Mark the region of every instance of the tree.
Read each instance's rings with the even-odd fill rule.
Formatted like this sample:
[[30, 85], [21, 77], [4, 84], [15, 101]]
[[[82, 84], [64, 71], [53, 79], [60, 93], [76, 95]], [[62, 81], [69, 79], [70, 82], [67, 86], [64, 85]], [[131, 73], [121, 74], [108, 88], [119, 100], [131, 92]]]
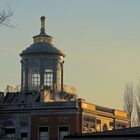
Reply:
[[140, 126], [140, 116], [139, 112], [140, 110], [137, 99], [135, 97], [135, 110], [133, 114], [133, 126]]
[[130, 120], [130, 126], [140, 126], [140, 80], [136, 87], [134, 91], [132, 83], [127, 83], [125, 88], [124, 97], [124, 112], [125, 110], [128, 114], [128, 116]]
[[137, 125], [140, 125], [140, 80], [138, 86], [137, 84], [136, 95], [136, 103], [135, 101], [136, 106], [137, 118]]
[[128, 114], [128, 118], [130, 119], [130, 125], [131, 127], [133, 122], [131, 121], [135, 121], [132, 119], [133, 108], [134, 104], [134, 92], [132, 83], [127, 83], [125, 88], [124, 97], [124, 112], [125, 110]]
[[8, 10], [2, 10], [0, 13], [0, 26], [4, 25], [5, 26], [12, 27], [10, 24], [10, 18], [13, 14], [13, 12], [9, 7], [9, 5], [7, 9]]

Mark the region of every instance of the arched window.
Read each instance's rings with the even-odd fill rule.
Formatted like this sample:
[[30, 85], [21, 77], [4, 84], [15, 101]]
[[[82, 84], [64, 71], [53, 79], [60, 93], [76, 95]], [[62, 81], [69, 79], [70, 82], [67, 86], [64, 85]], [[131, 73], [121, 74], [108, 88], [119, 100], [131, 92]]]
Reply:
[[32, 71], [31, 84], [32, 85], [36, 85], [34, 86], [40, 85], [40, 74], [38, 68], [33, 68]]
[[108, 128], [107, 124], [104, 124], [103, 127], [103, 131], [107, 131], [108, 129]]
[[47, 86], [52, 86], [53, 84], [53, 73], [52, 69], [47, 69], [45, 70], [44, 79], [44, 85]]
[[36, 86], [40, 85], [40, 72], [38, 67], [36, 66], [32, 67], [31, 67], [29, 71], [29, 77], [28, 75], [29, 80], [28, 78], [29, 83], [27, 83], [31, 86]]

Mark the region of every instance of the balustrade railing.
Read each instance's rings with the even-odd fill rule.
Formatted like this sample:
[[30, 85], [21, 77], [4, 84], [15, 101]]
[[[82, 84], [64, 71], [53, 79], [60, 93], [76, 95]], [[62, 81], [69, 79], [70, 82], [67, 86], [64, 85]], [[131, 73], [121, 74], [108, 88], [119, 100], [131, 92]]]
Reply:
[[63, 101], [64, 102], [48, 102], [48, 103], [46, 102], [42, 103], [44, 102], [36, 103], [1, 103], [0, 106], [0, 110], [17, 110], [32, 109], [47, 108], [61, 108], [65, 107], [66, 109], [66, 107], [70, 108], [72, 107], [76, 107], [76, 102], [78, 101], [71, 101], [67, 102]]
[[22, 86], [18, 85], [15, 87], [10, 86], [8, 85], [4, 91], [4, 93], [10, 92], [8, 93], [13, 92], [20, 92], [21, 91], [21, 87]]
[[[28, 91], [35, 91], [35, 90], [39, 91], [45, 89], [51, 89], [57, 91], [61, 91], [62, 89], [61, 85], [56, 84], [52, 86], [46, 86], [32, 85], [28, 85], [22, 86], [18, 85], [15, 87], [10, 86], [8, 85], [4, 92], [5, 93], [9, 92], [10, 94], [10, 92], [14, 93], [15, 92], [26, 91], [30, 90]], [[75, 87], [66, 85], [63, 85], [63, 92], [65, 92], [73, 94], [77, 94], [77, 91]]]

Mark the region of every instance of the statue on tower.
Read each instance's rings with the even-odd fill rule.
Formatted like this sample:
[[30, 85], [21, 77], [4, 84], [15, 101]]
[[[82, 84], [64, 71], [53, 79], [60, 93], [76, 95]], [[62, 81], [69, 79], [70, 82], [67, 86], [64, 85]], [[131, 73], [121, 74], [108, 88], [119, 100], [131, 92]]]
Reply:
[[45, 17], [43, 16], [41, 16], [40, 20], [41, 18], [41, 27], [40, 31], [41, 33], [45, 33]]

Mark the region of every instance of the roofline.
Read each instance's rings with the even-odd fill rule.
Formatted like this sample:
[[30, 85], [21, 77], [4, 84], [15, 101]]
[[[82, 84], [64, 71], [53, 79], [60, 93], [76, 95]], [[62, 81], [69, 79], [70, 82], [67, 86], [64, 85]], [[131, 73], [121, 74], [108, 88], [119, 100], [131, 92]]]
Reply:
[[65, 136], [65, 138], [94, 138], [92, 137], [97, 138], [103, 138], [107, 137], [105, 138], [112, 137], [140, 137], [140, 127], [134, 127], [132, 128], [119, 129], [108, 131], [104, 131], [100, 132], [90, 133], [78, 135], [73, 135]]
[[65, 57], [66, 55], [63, 53], [58, 53], [46, 52], [47, 53], [43, 52], [39, 52], [31, 53], [25, 53], [23, 52], [19, 54], [20, 57], [30, 55], [31, 55], [35, 54], [33, 55], [42, 54], [40, 55], [45, 54], [58, 55]]

